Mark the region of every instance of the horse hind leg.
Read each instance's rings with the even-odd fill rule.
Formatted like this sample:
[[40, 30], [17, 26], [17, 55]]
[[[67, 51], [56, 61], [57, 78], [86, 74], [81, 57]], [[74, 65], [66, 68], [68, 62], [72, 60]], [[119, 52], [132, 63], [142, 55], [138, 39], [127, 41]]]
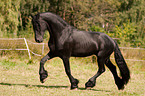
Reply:
[[124, 84], [122, 80], [121, 78], [120, 80], [120, 78], [117, 74], [116, 68], [112, 63], [109, 58], [108, 58], [105, 63], [106, 65], [109, 69], [113, 75], [114, 77], [115, 82], [119, 90], [122, 89], [124, 89]]
[[104, 71], [105, 73], [105, 66], [104, 68], [105, 59], [103, 58], [98, 57], [97, 59], [98, 63], [98, 67], [99, 67], [98, 71], [93, 77], [89, 79], [87, 83], [85, 84], [85, 88], [88, 89], [89, 89], [95, 86], [96, 84], [96, 78], [100, 76]]

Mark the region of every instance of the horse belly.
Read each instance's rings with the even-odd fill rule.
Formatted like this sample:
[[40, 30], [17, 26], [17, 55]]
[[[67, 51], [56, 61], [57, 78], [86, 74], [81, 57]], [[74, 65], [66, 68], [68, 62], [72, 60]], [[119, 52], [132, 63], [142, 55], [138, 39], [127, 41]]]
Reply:
[[98, 48], [96, 47], [98, 47], [97, 43], [92, 37], [90, 33], [82, 31], [77, 31], [72, 34], [73, 41], [72, 56], [79, 57], [83, 57], [91, 55], [96, 53]]

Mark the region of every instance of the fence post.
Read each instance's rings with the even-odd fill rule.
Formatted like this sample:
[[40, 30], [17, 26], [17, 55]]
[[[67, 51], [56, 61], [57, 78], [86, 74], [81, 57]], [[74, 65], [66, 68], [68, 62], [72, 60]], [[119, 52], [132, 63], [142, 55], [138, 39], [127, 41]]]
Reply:
[[42, 52], [42, 56], [44, 53], [44, 44], [46, 43], [43, 43]]
[[29, 59], [31, 59], [30, 51], [27, 43], [26, 39], [24, 38], [25, 43], [28, 51]]

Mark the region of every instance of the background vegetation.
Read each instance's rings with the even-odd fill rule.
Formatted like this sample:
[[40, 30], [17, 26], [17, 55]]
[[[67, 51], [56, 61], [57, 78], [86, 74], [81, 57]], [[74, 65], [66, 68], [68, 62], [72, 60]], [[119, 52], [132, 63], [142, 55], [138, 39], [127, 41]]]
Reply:
[[74, 26], [79, 29], [89, 31], [99, 31], [104, 32], [111, 36], [113, 38], [118, 38], [118, 42], [125, 46], [141, 47], [145, 47], [145, 1], [143, 0], [0, 0], [0, 32], [0, 37], [3, 38], [23, 37], [30, 38], [28, 39], [33, 38], [33, 33], [30, 14], [34, 15], [39, 12], [44, 12], [49, 11], [55, 13], [59, 15], [70, 24]]
[[[49, 11], [55, 13], [59, 15], [70, 24], [81, 30], [90, 31], [98, 31], [106, 33], [113, 38], [117, 38], [118, 43], [122, 46], [126, 46], [139, 47], [145, 48], [145, 0], [0, 0], [0, 38], [27, 38], [27, 40], [34, 41], [33, 31], [31, 21], [31, 14], [34, 15], [40, 12], [44, 12]], [[1, 58], [0, 59], [0, 95], [4, 96], [7, 95], [31, 95], [35, 96], [42, 95], [59, 96], [57, 95], [68, 96], [76, 95], [83, 96], [95, 95], [102, 96], [107, 95], [116, 96], [145, 96], [145, 68], [144, 61], [137, 61], [139, 62], [125, 60], [127, 63], [131, 72], [131, 79], [124, 91], [118, 91], [113, 79], [111, 72], [106, 68], [106, 72], [97, 79], [97, 84], [93, 89], [89, 90], [85, 90], [84, 87], [85, 82], [92, 76], [96, 73], [97, 69], [97, 65], [92, 59], [92, 57], [80, 58], [70, 58], [71, 64], [72, 74], [80, 80], [79, 89], [75, 91], [69, 90], [70, 86], [69, 80], [64, 71], [62, 61], [58, 58], [53, 59], [45, 63], [45, 67], [48, 71], [49, 75], [47, 81], [42, 85], [39, 81], [39, 77], [38, 72], [40, 59], [43, 57], [33, 56], [31, 60], [28, 59], [28, 53], [25, 51], [17, 51], [17, 55], [14, 51], [7, 51], [1, 50], [0, 53]], [[145, 50], [121, 49], [122, 52], [125, 59], [132, 59], [145, 60]], [[24, 40], [14, 41], [9, 41], [0, 40], [0, 46], [2, 49], [6, 47], [19, 48], [25, 48]], [[31, 51], [41, 53], [42, 47], [38, 48], [38, 46], [28, 43]], [[49, 38], [46, 33], [44, 42], [48, 41]], [[49, 49], [45, 46], [45, 54]]]

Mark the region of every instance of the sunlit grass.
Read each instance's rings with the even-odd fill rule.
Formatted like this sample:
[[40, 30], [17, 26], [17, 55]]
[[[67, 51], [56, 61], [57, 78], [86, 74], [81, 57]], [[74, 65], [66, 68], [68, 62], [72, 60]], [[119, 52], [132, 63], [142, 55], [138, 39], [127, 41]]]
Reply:
[[1, 76], [0, 81], [0, 96], [20, 96], [18, 95], [27, 96], [40, 96], [42, 95], [47, 96], [45, 95], [54, 96], [97, 96], [105, 96], [103, 95], [110, 96], [131, 96], [129, 95], [136, 96], [144, 96], [145, 94], [145, 85], [144, 87], [145, 81], [145, 70], [141, 69], [145, 66], [142, 62], [127, 62], [131, 72], [131, 79], [128, 84], [123, 91], [119, 91], [114, 83], [114, 80], [112, 75], [110, 71], [109, 71], [107, 67], [106, 70], [97, 80], [96, 86], [93, 89], [89, 90], [85, 90], [85, 84], [88, 80], [91, 77], [96, 73], [98, 68], [96, 63], [95, 65], [95, 62], [94, 64], [90, 61], [91, 57], [85, 58], [72, 58], [70, 59], [71, 65], [71, 71], [74, 77], [80, 80], [79, 86], [78, 90], [70, 90], [70, 85], [69, 80], [65, 73], [62, 61], [60, 58], [55, 58], [51, 60], [46, 62], [45, 67], [48, 72], [49, 75], [45, 83], [43, 84], [40, 83], [39, 78], [38, 69], [39, 71], [39, 62], [40, 58], [34, 59], [29, 63], [30, 61], [26, 59], [8, 59], [8, 57], [4, 57], [0, 58], [0, 71], [1, 69], [0, 76]]

